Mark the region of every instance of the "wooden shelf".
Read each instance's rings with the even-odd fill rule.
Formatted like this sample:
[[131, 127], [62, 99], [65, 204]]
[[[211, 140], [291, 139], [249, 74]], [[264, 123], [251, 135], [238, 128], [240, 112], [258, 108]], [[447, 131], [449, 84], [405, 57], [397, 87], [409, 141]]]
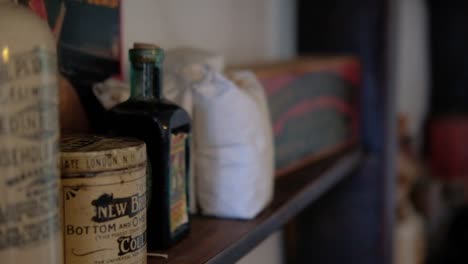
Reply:
[[362, 161], [362, 153], [357, 150], [352, 150], [299, 170], [276, 179], [275, 197], [271, 204], [255, 219], [247, 221], [220, 219], [198, 216], [192, 217], [192, 230], [189, 236], [168, 251], [155, 253], [168, 254], [168, 259], [148, 257], [148, 264], [171, 263], [232, 263], [238, 260], [271, 234], [277, 230], [307, 206], [316, 200], [347, 176]]

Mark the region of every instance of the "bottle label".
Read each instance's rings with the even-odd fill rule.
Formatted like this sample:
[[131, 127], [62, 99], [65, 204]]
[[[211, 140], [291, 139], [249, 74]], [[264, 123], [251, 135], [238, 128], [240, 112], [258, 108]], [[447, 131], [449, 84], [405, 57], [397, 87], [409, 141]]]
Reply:
[[64, 209], [65, 263], [70, 264], [104, 264], [108, 263], [123, 264], [146, 264], [146, 166], [142, 166], [133, 169], [99, 173], [91, 177], [62, 178]]
[[186, 156], [187, 134], [181, 133], [176, 135], [172, 135], [171, 142], [171, 153], [170, 176], [170, 225], [171, 233], [174, 234], [180, 226], [188, 223], [187, 194], [187, 190], [186, 175], [187, 171], [186, 164]]
[[55, 55], [40, 48], [35, 48], [31, 51], [17, 54], [12, 54], [8, 48], [3, 48], [0, 59], [0, 193], [0, 259], [10, 262], [21, 263], [31, 262], [34, 257], [40, 256], [36, 263], [55, 263], [62, 262], [61, 258], [62, 254], [60, 236], [59, 203], [58, 138], [58, 105], [56, 59]]

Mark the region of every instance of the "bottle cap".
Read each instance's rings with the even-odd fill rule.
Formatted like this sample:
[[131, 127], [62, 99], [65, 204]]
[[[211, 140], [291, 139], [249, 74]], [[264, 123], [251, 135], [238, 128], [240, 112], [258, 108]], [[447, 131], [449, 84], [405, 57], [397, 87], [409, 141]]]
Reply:
[[160, 49], [160, 47], [158, 45], [145, 43], [137, 43], [139, 42], [135, 43], [134, 42], [133, 49]]
[[110, 137], [91, 135], [74, 135], [62, 137], [60, 144], [61, 148], [61, 167], [62, 177], [81, 175], [92, 174], [132, 168], [144, 165], [146, 164], [146, 148], [145, 143], [139, 140], [130, 138]]
[[130, 60], [131, 62], [144, 63], [154, 63], [158, 64], [162, 63], [162, 62], [164, 58], [164, 50], [158, 46], [153, 44], [141, 43], [134, 43], [133, 48], [134, 49], [130, 49], [129, 54]]

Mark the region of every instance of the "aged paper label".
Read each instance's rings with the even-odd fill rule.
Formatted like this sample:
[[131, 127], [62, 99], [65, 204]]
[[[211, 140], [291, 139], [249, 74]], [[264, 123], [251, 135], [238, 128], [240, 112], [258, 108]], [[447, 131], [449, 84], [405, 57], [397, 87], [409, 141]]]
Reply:
[[0, 172], [0, 238], [0, 258], [8, 263], [12, 261], [16, 263], [62, 263], [62, 245], [60, 237], [59, 188], [58, 151], [57, 147], [59, 131], [58, 122], [58, 105], [56, 59], [55, 55], [39, 48], [35, 48], [31, 51], [19, 54], [9, 54], [8, 58], [0, 61]]
[[187, 195], [187, 185], [186, 181], [187, 179], [186, 175], [187, 171], [186, 164], [186, 158], [187, 134], [178, 134], [176, 135], [172, 135], [171, 142], [171, 151], [170, 158], [171, 162], [170, 167], [170, 223], [171, 233], [174, 235], [178, 228], [188, 222]]
[[146, 258], [146, 168], [143, 164], [137, 168], [99, 173], [92, 177], [63, 178], [62, 183], [63, 187], [65, 258], [67, 264], [146, 264]]
[[141, 141], [130, 138], [123, 138], [107, 137], [88, 135], [83, 136], [64, 136], [61, 140], [61, 168], [62, 176], [67, 177], [74, 177], [75, 174], [79, 174], [101, 172], [113, 170], [125, 169], [146, 163], [146, 145]]

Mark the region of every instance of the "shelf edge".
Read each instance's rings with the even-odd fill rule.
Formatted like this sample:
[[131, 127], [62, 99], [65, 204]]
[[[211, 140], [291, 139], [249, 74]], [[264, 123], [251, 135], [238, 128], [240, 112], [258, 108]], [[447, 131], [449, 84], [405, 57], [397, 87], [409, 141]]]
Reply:
[[334, 166], [322, 173], [318, 180], [311, 183], [288, 202], [288, 206], [283, 206], [256, 229], [229, 246], [224, 250], [205, 263], [210, 264], [214, 264], [233, 263], [237, 261], [253, 249], [270, 235], [278, 229], [313, 202], [317, 200], [331, 189], [338, 183], [345, 178], [350, 175], [352, 171], [360, 164], [363, 158], [363, 154], [361, 150], [356, 150], [339, 159]]

